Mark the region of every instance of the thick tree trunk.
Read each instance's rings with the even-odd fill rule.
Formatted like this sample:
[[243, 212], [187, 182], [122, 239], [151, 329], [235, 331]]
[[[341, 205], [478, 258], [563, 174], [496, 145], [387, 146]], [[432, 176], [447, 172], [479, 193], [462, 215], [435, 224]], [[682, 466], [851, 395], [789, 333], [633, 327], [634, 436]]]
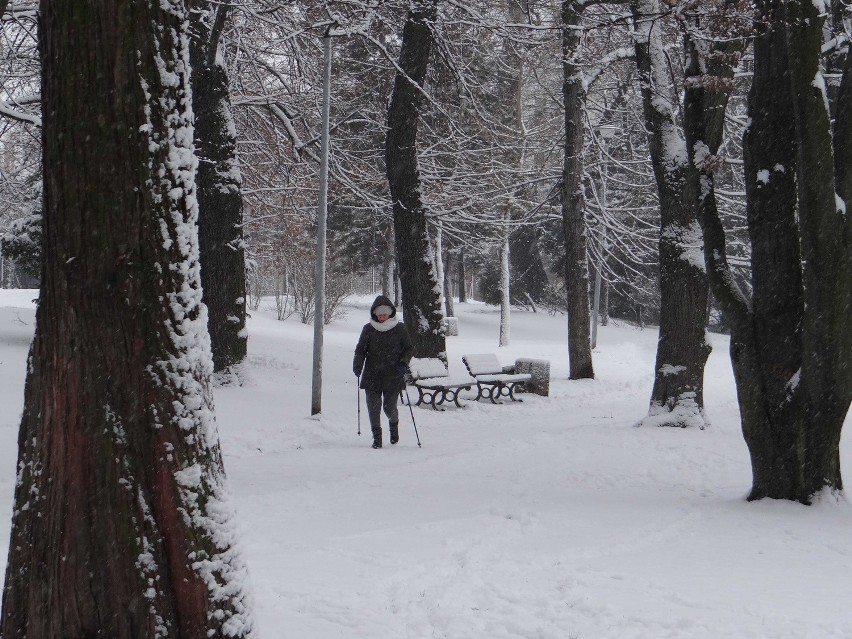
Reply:
[[418, 109], [422, 100], [421, 89], [426, 75], [433, 39], [431, 28], [437, 12], [437, 0], [419, 0], [412, 3], [403, 31], [399, 66], [403, 73], [397, 73], [388, 111], [388, 130], [385, 149], [386, 166], [394, 214], [394, 227], [405, 323], [412, 338], [415, 357], [446, 357], [445, 338], [437, 279], [429, 259], [430, 249], [426, 226], [426, 214], [420, 195], [420, 180], [417, 159], [416, 140], [419, 117]]
[[[830, 123], [820, 66], [823, 16], [813, 2], [788, 1], [788, 52], [798, 148], [797, 180], [805, 312], [802, 327], [802, 364], [800, 381], [804, 404], [809, 414], [808, 425], [799, 444], [802, 449], [803, 489], [808, 496], [824, 487], [842, 489], [839, 453], [840, 434], [852, 396], [852, 351], [849, 347], [852, 334], [849, 325], [849, 314], [852, 307], [852, 258], [850, 254], [847, 202], [837, 202]], [[850, 150], [840, 148], [837, 153], [849, 154]]]
[[786, 32], [783, 2], [764, 3], [768, 26], [754, 39], [755, 73], [749, 98], [749, 115], [754, 123], [744, 134], [744, 151], [748, 225], [752, 249], [752, 307], [748, 323], [740, 330], [741, 318], [732, 329], [732, 350], [737, 343], [738, 348], [732, 359], [738, 375], [743, 431], [752, 456], [753, 482], [751, 498], [778, 497], [795, 493], [797, 489], [797, 406], [790, 401], [788, 385], [801, 367], [801, 326], [803, 310], [801, 261], [796, 216], [796, 152], [794, 140], [789, 134], [795, 126], [786, 47]]
[[697, 217], [698, 200], [697, 181], [688, 176], [695, 168], [688, 163], [685, 142], [675, 122], [675, 110], [672, 98], [667, 98], [670, 82], [659, 32], [647, 16], [660, 14], [658, 0], [633, 0], [632, 9], [636, 25], [635, 47], [650, 154], [658, 189], [661, 221], [659, 246], [661, 305], [660, 324], [654, 383], [648, 416], [639, 423], [684, 427], [704, 425], [703, 378], [706, 361], [710, 351], [705, 332], [708, 316], [708, 285], [701, 248], [702, 236]]
[[208, 308], [208, 322], [215, 372], [223, 372], [244, 359], [247, 354], [245, 257], [242, 227], [242, 197], [240, 191], [241, 180], [236, 155], [236, 134], [232, 117], [226, 72], [217, 54], [219, 34], [228, 9], [228, 5], [215, 5], [207, 0], [191, 0], [193, 18], [190, 51], [192, 67], [192, 84], [197, 154], [199, 158], [197, 177], [197, 195], [199, 210], [199, 236], [203, 300]]
[[[681, 22], [685, 42], [686, 64], [684, 76], [684, 99], [683, 118], [689, 169], [684, 178], [690, 182], [689, 193], [697, 196], [697, 215], [699, 220], [718, 216], [715, 189], [714, 173], [718, 166], [717, 154], [723, 138], [725, 114], [736, 62], [743, 49], [745, 40], [737, 30], [738, 23], [732, 21], [728, 29], [721, 33], [706, 32], [713, 28], [696, 16], [693, 21], [685, 17]], [[705, 286], [709, 286], [709, 282], [701, 286], [701, 296], [705, 295]], [[705, 324], [707, 315], [701, 314]], [[751, 187], [757, 183], [752, 180]]]
[[594, 378], [590, 338], [589, 277], [588, 270], [587, 237], [581, 181], [583, 172], [583, 127], [582, 110], [585, 97], [582, 81], [582, 71], [576, 60], [579, 53], [582, 3], [575, 0], [562, 0], [561, 16], [563, 29], [562, 41], [563, 93], [565, 113], [565, 150], [561, 184], [562, 218], [566, 254], [565, 281], [567, 300], [569, 365], [569, 379]]
[[18, 471], [0, 629], [3, 639], [182, 637], [247, 637], [253, 633], [244, 588], [245, 569], [236, 547], [236, 532], [220, 454], [209, 381], [212, 365], [199, 277], [195, 195], [195, 166], [186, 28], [188, 16], [182, 3], [134, 0], [108, 5], [88, 0], [61, 2], [43, 1], [40, 7], [43, 117], [44, 221], [43, 279], [35, 335], [30, 355], [19, 441]]
[[713, 290], [731, 323], [731, 353], [740, 405], [743, 433], [751, 455], [753, 478], [750, 500], [766, 497], [810, 502], [821, 489], [840, 489], [839, 443], [841, 427], [850, 402], [849, 331], [840, 309], [849, 304], [852, 275], [849, 260], [848, 221], [836, 211], [828, 120], [823, 94], [815, 83], [821, 40], [820, 21], [812, 3], [766, 0], [757, 4], [762, 28], [754, 40], [755, 72], [749, 99], [750, 126], [744, 139], [748, 223], [751, 238], [753, 299], [750, 305], [733, 284], [725, 256], [724, 233], [717, 212], [708, 208], [701, 213], [705, 236], [705, 257]]

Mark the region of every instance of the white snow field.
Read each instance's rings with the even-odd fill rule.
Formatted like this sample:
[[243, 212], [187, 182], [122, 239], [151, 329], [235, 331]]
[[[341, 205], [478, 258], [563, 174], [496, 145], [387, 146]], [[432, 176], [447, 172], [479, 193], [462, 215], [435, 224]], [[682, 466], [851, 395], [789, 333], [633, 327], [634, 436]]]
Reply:
[[[226, 468], [236, 499], [251, 577], [259, 635], [269, 639], [599, 639], [852, 638], [852, 508], [846, 497], [828, 497], [812, 507], [779, 501], [745, 502], [751, 479], [748, 452], [741, 434], [726, 337], [712, 334], [713, 351], [706, 370], [706, 404], [711, 426], [704, 430], [632, 426], [647, 413], [657, 332], [614, 323], [599, 330], [595, 381], [568, 381], [565, 317], [513, 310], [510, 347], [497, 348], [499, 309], [475, 303], [455, 304], [461, 335], [447, 339], [451, 374], [463, 374], [463, 353], [496, 353], [504, 365], [520, 357], [546, 358], [552, 362], [551, 396], [522, 395], [524, 403], [493, 405], [486, 401], [438, 412], [421, 408], [413, 410], [423, 448], [418, 449], [408, 407], [401, 406], [401, 442], [373, 451], [362, 397], [361, 437], [357, 435], [357, 389], [350, 362], [372, 296], [351, 299], [347, 316], [325, 328], [323, 415], [310, 418], [312, 329], [296, 320], [276, 321], [271, 302], [265, 302], [249, 321], [249, 352], [244, 385], [215, 389], [216, 410]], [[33, 291], [0, 291], [0, 572], [4, 575], [27, 350], [33, 330]], [[852, 466], [852, 437], [848, 418], [841, 454], [847, 480]]]

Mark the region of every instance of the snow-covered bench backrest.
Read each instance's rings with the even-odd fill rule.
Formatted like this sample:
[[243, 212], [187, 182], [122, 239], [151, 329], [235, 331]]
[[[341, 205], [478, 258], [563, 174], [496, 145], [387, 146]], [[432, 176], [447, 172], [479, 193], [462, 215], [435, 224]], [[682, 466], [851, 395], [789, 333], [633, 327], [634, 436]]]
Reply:
[[444, 363], [439, 358], [413, 358], [410, 362], [409, 367], [413, 379], [418, 380], [439, 377], [444, 377], [448, 376], [448, 370]]
[[495, 354], [469, 354], [463, 356], [463, 360], [469, 372], [472, 376], [492, 374], [502, 374], [503, 370]]

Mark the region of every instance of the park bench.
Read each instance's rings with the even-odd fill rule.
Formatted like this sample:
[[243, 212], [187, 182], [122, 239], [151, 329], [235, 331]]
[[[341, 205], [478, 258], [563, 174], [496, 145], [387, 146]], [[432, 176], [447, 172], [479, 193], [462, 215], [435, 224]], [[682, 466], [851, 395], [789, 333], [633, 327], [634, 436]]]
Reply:
[[476, 382], [470, 378], [454, 379], [449, 376], [447, 367], [442, 360], [435, 358], [413, 358], [409, 365], [410, 373], [413, 386], [418, 390], [418, 399], [415, 405], [426, 403], [436, 410], [445, 410], [439, 407], [447, 401], [453, 401], [459, 409], [463, 406], [459, 401], [459, 394], [461, 390], [470, 390]]
[[505, 372], [495, 354], [465, 354], [462, 359], [470, 374], [477, 383], [477, 394], [476, 401], [485, 396], [496, 404], [501, 396], [508, 396], [511, 401], [523, 401], [514, 396], [514, 392], [517, 386], [523, 384], [531, 379], [531, 375], [526, 373], [520, 374]]

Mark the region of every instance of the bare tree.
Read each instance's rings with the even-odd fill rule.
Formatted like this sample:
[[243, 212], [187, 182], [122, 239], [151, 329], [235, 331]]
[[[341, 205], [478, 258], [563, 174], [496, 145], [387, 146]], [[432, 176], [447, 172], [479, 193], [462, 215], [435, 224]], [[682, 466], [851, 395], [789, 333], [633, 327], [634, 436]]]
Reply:
[[705, 334], [708, 315], [708, 285], [701, 250], [702, 237], [697, 215], [698, 200], [697, 181], [689, 177], [695, 169], [688, 162], [685, 140], [677, 120], [677, 108], [662, 39], [661, 13], [658, 0], [633, 0], [631, 7], [636, 31], [635, 48], [652, 164], [657, 184], [660, 212], [660, 230], [659, 249], [661, 305], [659, 337], [655, 367], [655, 376], [648, 417], [640, 423], [676, 426], [704, 426], [703, 378], [705, 364], [711, 350]]
[[703, 209], [705, 256], [714, 296], [720, 301], [731, 324], [731, 353], [741, 412], [742, 430], [751, 455], [753, 478], [749, 499], [776, 498], [810, 503], [822, 490], [836, 491], [842, 488], [839, 449], [841, 429], [852, 399], [852, 335], [847, 320], [852, 298], [852, 256], [847, 208], [851, 195], [849, 132], [852, 122], [852, 58], [847, 56], [838, 96], [834, 140], [830, 127], [826, 96], [819, 69], [824, 15], [808, 0], [763, 0], [757, 3], [757, 33], [754, 39], [754, 77], [749, 99], [749, 125], [744, 141], [748, 223], [752, 253], [751, 298], [736, 286], [727, 257], [723, 226], [711, 208]]
[[587, 249], [587, 238], [582, 189], [584, 136], [583, 111], [584, 90], [583, 85], [583, 74], [578, 60], [581, 37], [582, 2], [574, 0], [562, 0], [562, 51], [565, 146], [561, 184], [562, 218], [566, 254], [565, 269], [565, 282], [567, 297], [569, 364], [569, 378], [574, 379], [594, 378], [590, 338], [589, 284]]
[[422, 100], [422, 88], [426, 73], [433, 41], [432, 27], [437, 11], [437, 0], [418, 0], [413, 2], [403, 29], [399, 66], [388, 110], [388, 131], [385, 146], [388, 178], [393, 206], [396, 249], [400, 273], [404, 319], [412, 339], [415, 357], [446, 357], [445, 335], [441, 322], [443, 318], [436, 276], [431, 266], [429, 241], [427, 233], [425, 208], [421, 200], [417, 155], [418, 108]]
[[226, 372], [245, 358], [247, 352], [245, 255], [243, 238], [241, 180], [236, 155], [236, 132], [231, 110], [228, 79], [219, 48], [229, 8], [227, 4], [215, 5], [208, 0], [190, 0], [189, 5], [193, 22], [190, 52], [193, 71], [192, 83], [196, 146], [199, 159], [197, 178], [197, 194], [199, 209], [199, 237], [203, 299], [208, 308], [208, 320], [215, 372]]

